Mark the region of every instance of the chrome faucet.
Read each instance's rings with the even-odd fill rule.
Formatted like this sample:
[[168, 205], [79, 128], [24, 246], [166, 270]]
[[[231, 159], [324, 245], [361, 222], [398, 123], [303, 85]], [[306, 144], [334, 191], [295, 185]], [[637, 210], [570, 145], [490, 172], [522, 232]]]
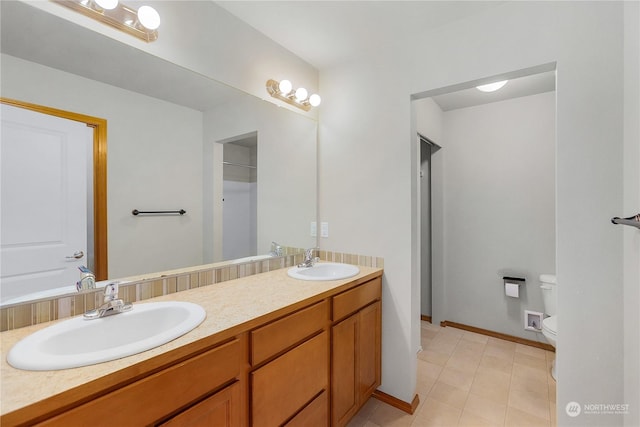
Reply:
[[78, 267], [81, 273], [81, 277], [80, 281], [76, 282], [76, 287], [77, 291], [80, 291], [90, 289], [95, 289], [95, 277], [94, 273], [90, 271], [87, 267], [83, 266]]
[[318, 257], [314, 257], [314, 251], [319, 248], [310, 248], [305, 250], [305, 255], [304, 259], [302, 263], [297, 266], [300, 268], [308, 268], [313, 266], [319, 259]]
[[275, 257], [278, 256], [282, 256], [283, 254], [283, 250], [282, 246], [275, 242], [272, 242], [271, 245], [271, 250], [270, 255]]
[[99, 308], [85, 312], [84, 314], [84, 318], [90, 320], [104, 317], [112, 315], [131, 310], [133, 307], [133, 303], [126, 303], [121, 299], [118, 298], [118, 283], [114, 283], [106, 284], [104, 290], [104, 303]]

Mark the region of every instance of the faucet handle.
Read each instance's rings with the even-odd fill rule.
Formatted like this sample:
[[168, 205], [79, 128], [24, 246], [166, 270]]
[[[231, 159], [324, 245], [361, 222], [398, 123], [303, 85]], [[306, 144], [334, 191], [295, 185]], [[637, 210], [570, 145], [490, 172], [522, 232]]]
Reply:
[[114, 300], [118, 298], [118, 291], [119, 287], [117, 282], [113, 282], [106, 285], [105, 284], [104, 293], [104, 302], [114, 301]]

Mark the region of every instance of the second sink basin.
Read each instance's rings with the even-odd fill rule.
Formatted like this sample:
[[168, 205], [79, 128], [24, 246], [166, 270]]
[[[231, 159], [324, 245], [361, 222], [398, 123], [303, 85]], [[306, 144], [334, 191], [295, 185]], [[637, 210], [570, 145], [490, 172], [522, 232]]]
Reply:
[[288, 270], [288, 275], [293, 278], [311, 281], [336, 280], [345, 279], [357, 275], [360, 271], [358, 267], [353, 265], [340, 263], [322, 262], [324, 263], [318, 263], [310, 267], [293, 267]]
[[91, 320], [87, 320], [80, 316], [58, 323], [29, 335], [12, 347], [7, 357], [8, 363], [15, 368], [27, 370], [55, 370], [85, 366], [108, 361], [139, 353], [159, 346], [183, 335], [195, 328], [206, 318], [206, 312], [202, 307], [196, 304], [185, 302], [156, 302], [150, 303], [134, 304], [133, 309], [119, 314]]

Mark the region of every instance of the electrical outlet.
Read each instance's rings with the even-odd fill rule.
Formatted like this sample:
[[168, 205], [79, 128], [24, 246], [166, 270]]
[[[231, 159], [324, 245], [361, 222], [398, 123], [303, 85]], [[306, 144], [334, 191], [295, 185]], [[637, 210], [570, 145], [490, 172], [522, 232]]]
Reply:
[[313, 237], [317, 237], [317, 223], [316, 221], [312, 221], [310, 224], [310, 236]]
[[542, 330], [543, 313], [527, 310], [525, 310], [524, 315], [524, 330], [538, 331], [538, 332]]

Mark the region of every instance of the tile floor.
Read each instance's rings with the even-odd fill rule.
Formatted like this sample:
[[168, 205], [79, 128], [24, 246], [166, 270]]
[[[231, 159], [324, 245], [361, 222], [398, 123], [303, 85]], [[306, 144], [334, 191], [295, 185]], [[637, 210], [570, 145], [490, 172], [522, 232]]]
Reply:
[[556, 397], [556, 384], [549, 371], [555, 353], [536, 348], [449, 327], [443, 328], [423, 321], [421, 333], [423, 351], [418, 354], [418, 368], [417, 391], [421, 403], [412, 416], [371, 397], [347, 427], [426, 426], [499, 426], [514, 427], [524, 426], [555, 427]]

